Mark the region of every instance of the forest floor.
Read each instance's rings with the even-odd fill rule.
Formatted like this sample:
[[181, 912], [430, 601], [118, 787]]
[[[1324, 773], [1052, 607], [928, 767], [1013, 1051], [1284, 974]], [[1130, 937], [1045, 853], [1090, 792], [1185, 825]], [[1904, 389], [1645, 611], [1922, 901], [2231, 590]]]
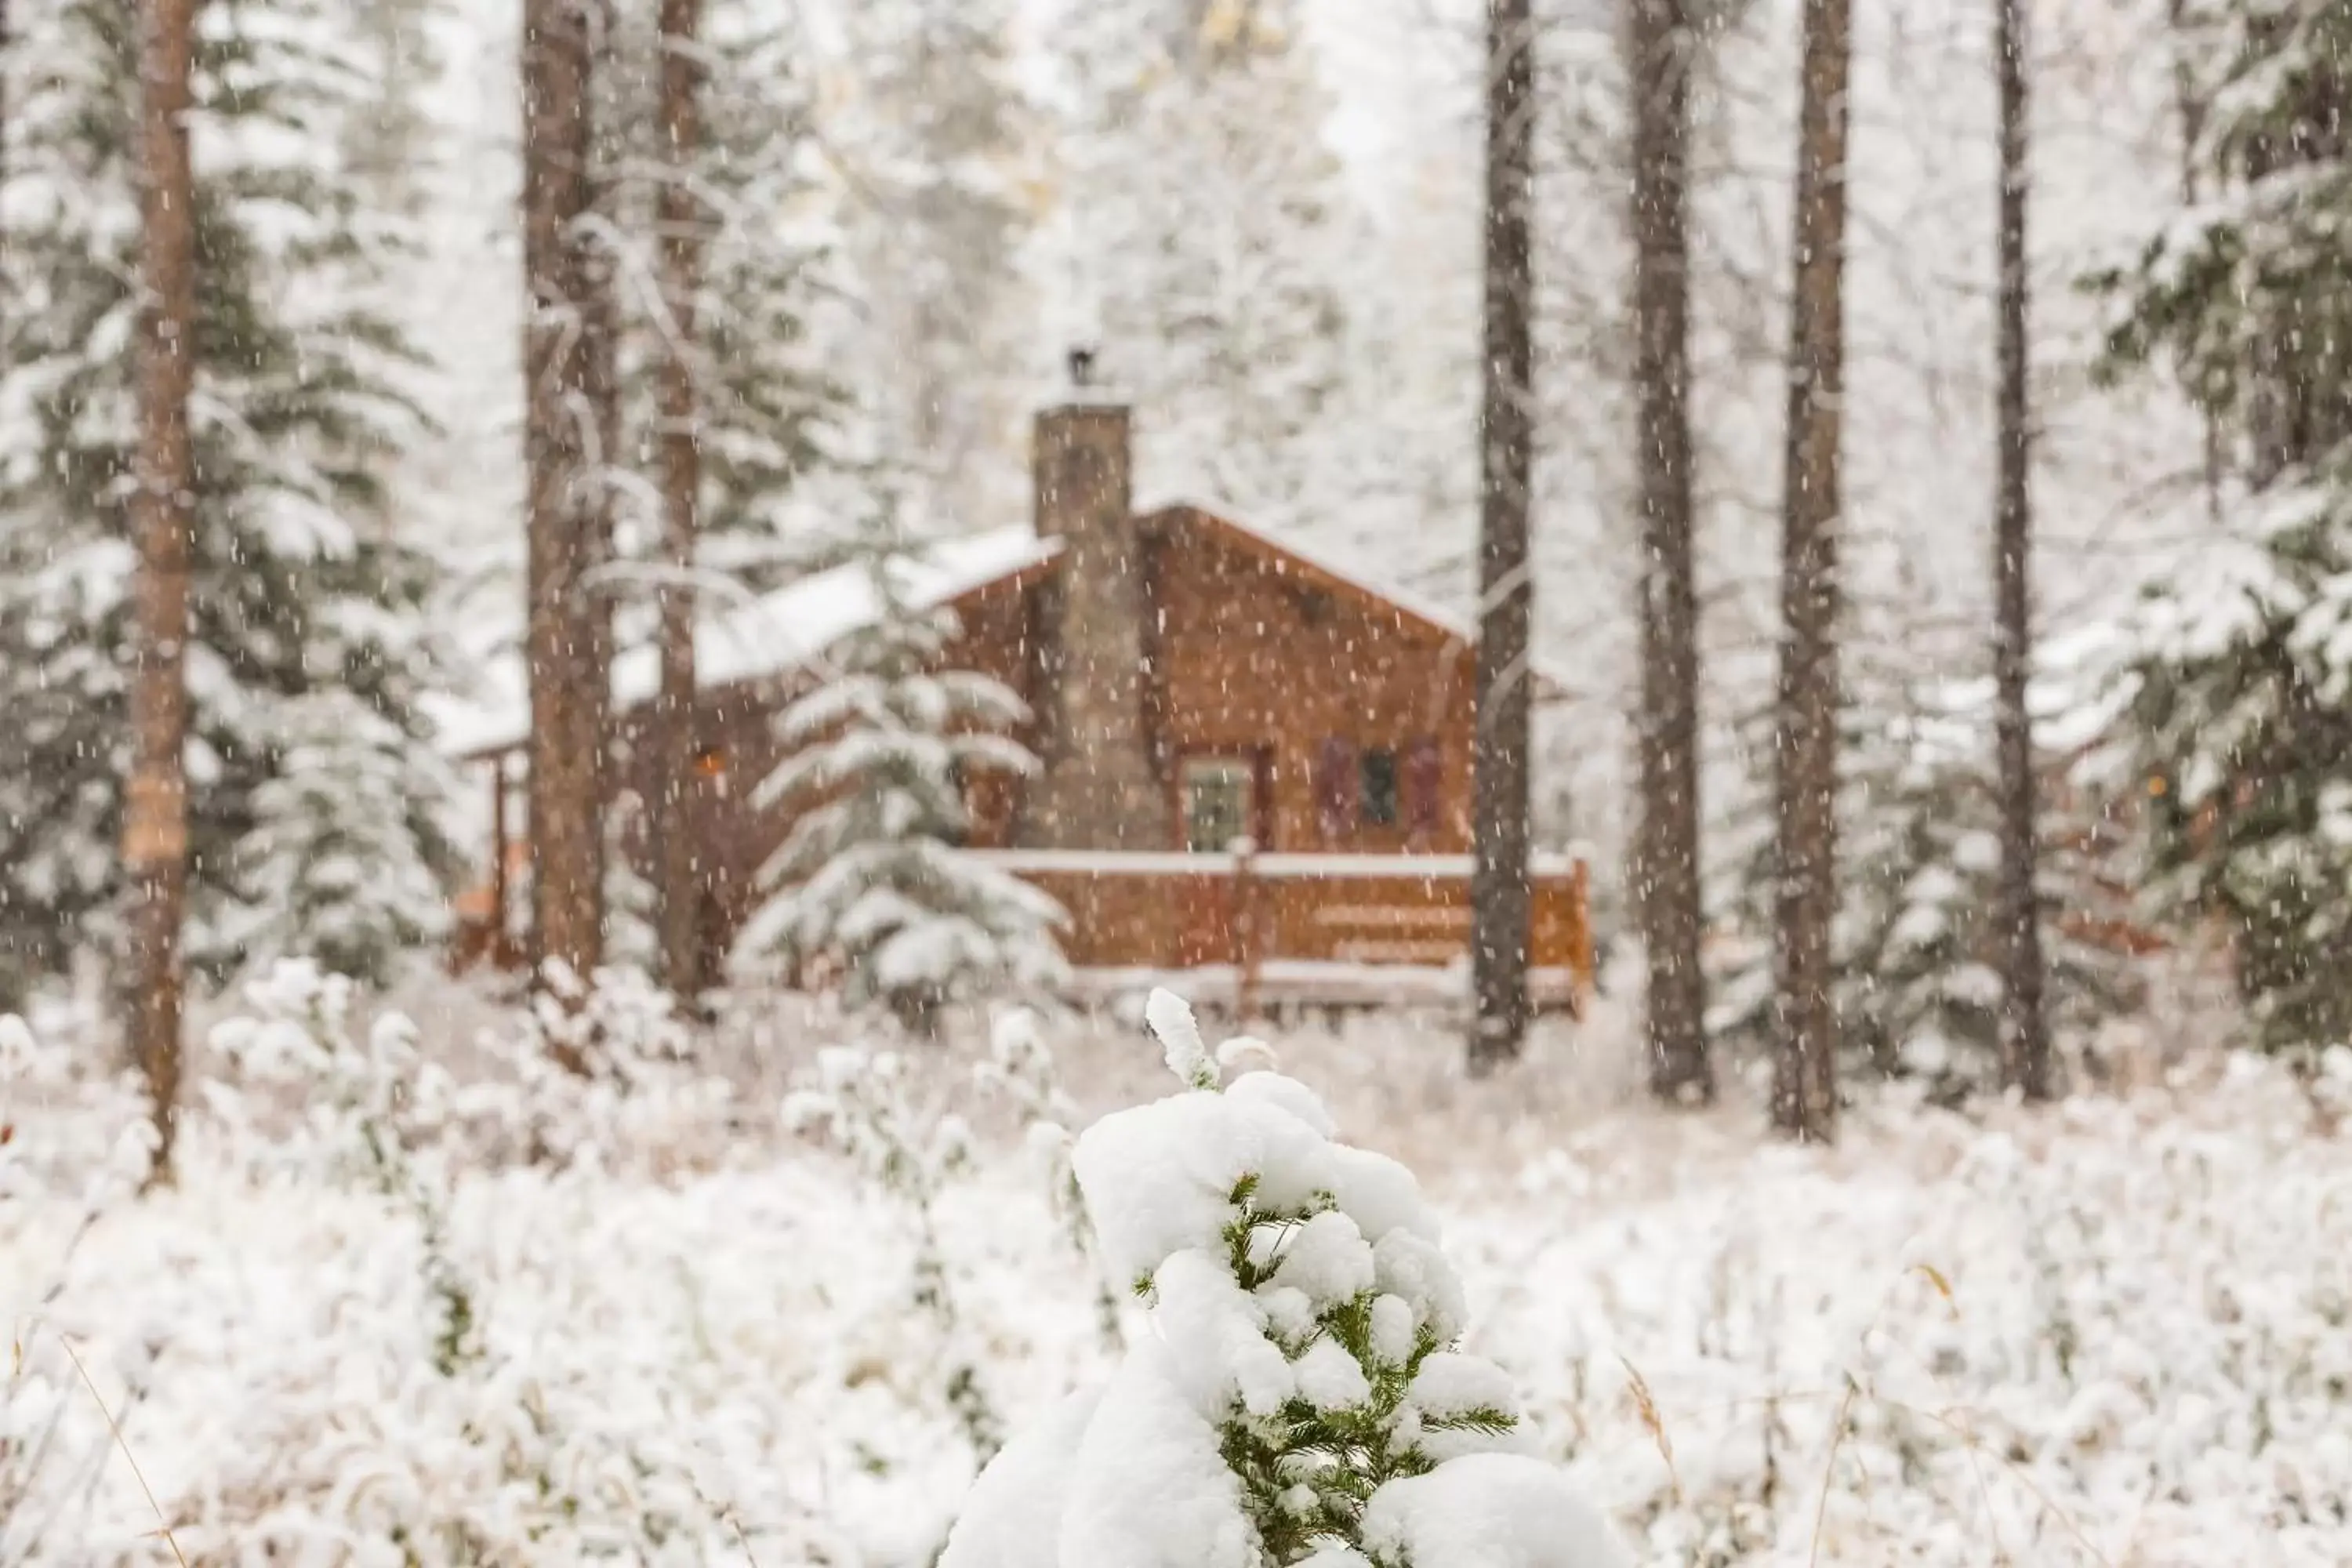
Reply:
[[[265, 1542], [298, 1563], [708, 1562], [923, 1568], [972, 1472], [972, 1448], [946, 1390], [967, 1358], [994, 1414], [1013, 1426], [1108, 1364], [1097, 1285], [1055, 1211], [1043, 1167], [1002, 1103], [970, 1087], [976, 1039], [912, 1055], [909, 1139], [920, 1153], [938, 1111], [969, 1117], [971, 1152], [936, 1199], [952, 1318], [914, 1305], [919, 1210], [782, 1125], [778, 1102], [832, 1026], [766, 1005], [737, 1018], [730, 1093], [677, 1072], [621, 1100], [562, 1086], [452, 1100], [414, 1161], [386, 1176], [323, 1092], [289, 1097], [200, 1062], [174, 1190], [135, 1198], [107, 1152], [139, 1115], [127, 1086], [89, 1079], [86, 1051], [0, 1041], [0, 1304], [16, 1344], [0, 1389], [0, 1565], [257, 1561]], [[1465, 1082], [1454, 1035], [1435, 1020], [1392, 1017], [1281, 1032], [1282, 1067], [1323, 1091], [1349, 1136], [1420, 1169], [1469, 1285], [1475, 1345], [1512, 1371], [1544, 1447], [1568, 1461], [1649, 1563], [2342, 1565], [2352, 1551], [2352, 1056], [2314, 1084], [2247, 1057], [2189, 1052], [2144, 1082], [2032, 1112], [2000, 1105], [1964, 1118], [1880, 1090], [1860, 1097], [1831, 1152], [1774, 1144], [1736, 1076], [1718, 1109], [1673, 1115], [1640, 1104], [1623, 1024], [1606, 1011], [1584, 1026], [1551, 1026], [1504, 1083]], [[1163, 1090], [1154, 1053], [1117, 1019], [1051, 1031], [1080, 1116]], [[420, 1049], [469, 1084], [496, 1076], [484, 1039], [529, 1032], [487, 1002], [443, 991], [421, 1015]], [[448, 1301], [464, 1301], [466, 1332], [442, 1343]]]

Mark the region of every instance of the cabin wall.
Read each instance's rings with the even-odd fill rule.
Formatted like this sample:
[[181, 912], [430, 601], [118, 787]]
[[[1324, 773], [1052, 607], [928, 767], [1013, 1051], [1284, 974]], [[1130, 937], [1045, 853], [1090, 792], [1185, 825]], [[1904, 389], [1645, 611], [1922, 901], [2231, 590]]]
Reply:
[[[1136, 520], [1147, 609], [1141, 701], [1160, 814], [1136, 838], [1184, 845], [1186, 763], [1228, 758], [1247, 763], [1257, 794], [1247, 832], [1267, 851], [1461, 854], [1470, 849], [1473, 650], [1441, 631], [1255, 546], [1202, 515], [1181, 510]], [[687, 784], [701, 818], [709, 890], [705, 921], [714, 953], [722, 956], [760, 900], [760, 876], [807, 801], [758, 807], [751, 795], [781, 758], [774, 721], [814, 679], [808, 675], [709, 693], [699, 707], [697, 730], [706, 762]], [[1048, 751], [1056, 583], [1042, 569], [986, 585], [952, 605], [962, 626], [952, 664], [994, 677], [1024, 699], [1034, 714], [1019, 737], [1036, 753]], [[1157, 897], [1150, 910], [1123, 908], [1129, 888], [1071, 889], [1083, 926], [1128, 931], [1148, 918], [1168, 927], [1160, 947], [1133, 962], [1200, 962], [1185, 931], [1199, 923]], [[967, 780], [972, 847], [1001, 848], [1018, 843], [1035, 780], [989, 773]], [[648, 801], [667, 784], [655, 774], [643, 710], [622, 719], [616, 792]], [[1363, 796], [1362, 757], [1375, 752], [1392, 759], [1394, 821], [1372, 821]], [[650, 849], [643, 811], [623, 813], [620, 848], [649, 875]], [[1406, 777], [1420, 745], [1434, 749], [1434, 779]], [[1416, 811], [1415, 784], [1428, 784], [1426, 806]]]
[[[1460, 853], [1469, 849], [1474, 653], [1433, 627], [1308, 578], [1242, 546], [1205, 520], [1171, 525], [1156, 561], [1160, 625], [1154, 705], [1160, 742], [1169, 756], [1171, 819], [1179, 812], [1183, 759], [1222, 755], [1262, 757], [1262, 848], [1293, 851]], [[1361, 759], [1376, 750], [1393, 757], [1398, 770], [1395, 821], [1370, 821], [1361, 796]], [[1416, 825], [1407, 772], [1415, 743], [1435, 742], [1434, 810]], [[1350, 786], [1340, 802], [1326, 803], [1327, 750], [1334, 741], [1343, 748]]]

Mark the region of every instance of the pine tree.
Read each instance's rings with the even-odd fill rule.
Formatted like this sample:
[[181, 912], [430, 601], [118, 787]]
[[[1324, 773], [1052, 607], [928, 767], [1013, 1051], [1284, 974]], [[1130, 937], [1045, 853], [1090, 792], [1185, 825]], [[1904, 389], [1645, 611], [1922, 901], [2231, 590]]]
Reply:
[[2106, 368], [2117, 376], [2155, 363], [2168, 367], [2215, 425], [2231, 505], [2218, 537], [2150, 592], [2133, 624], [2138, 638], [2127, 675], [2133, 724], [2159, 806], [2152, 898], [2173, 919], [2218, 916], [2235, 937], [2240, 981], [2264, 1041], [2276, 1048], [2319, 1047], [2352, 1033], [2352, 923], [2342, 891], [2352, 874], [2352, 787], [2343, 780], [2343, 760], [2352, 750], [2352, 643], [2344, 637], [2352, 583], [2352, 263], [2339, 233], [2352, 208], [2352, 149], [2347, 146], [2341, 106], [2352, 100], [2352, 11], [2332, 0], [2196, 0], [2179, 20], [2210, 39], [2209, 79], [2183, 96], [2207, 107], [2195, 155], [2210, 177], [2202, 204], [2153, 237], [2137, 265], [2095, 278], [2118, 307]]
[[2000, 104], [1998, 489], [1994, 533], [1996, 730], [2001, 819], [2002, 873], [1999, 889], [2000, 923], [2003, 936], [2002, 1078], [2030, 1099], [2045, 1100], [2053, 1092], [2050, 1043], [2043, 1005], [2045, 965], [2037, 897], [2038, 798], [2028, 686], [2033, 654], [2029, 557], [2032, 535], [2026, 237], [2028, 179], [2026, 23], [2023, 0], [1997, 0], [1996, 69]]
[[153, 1102], [156, 1178], [170, 1180], [183, 1054], [185, 924], [190, 863], [187, 749], [191, 725], [187, 658], [197, 464], [192, 418], [198, 302], [198, 220], [188, 117], [194, 101], [195, 0], [165, 0], [141, 10], [137, 47], [139, 213], [136, 379], [137, 438], [129, 509], [137, 563], [132, 587], [131, 721], [133, 749], [122, 826], [129, 1037]]
[[1231, 1040], [1213, 1057], [1182, 1000], [1157, 990], [1145, 1011], [1182, 1091], [1104, 1119], [1078, 1140], [1073, 1168], [1105, 1257], [1148, 1304], [1156, 1331], [1130, 1351], [1101, 1391], [1078, 1394], [1014, 1440], [975, 1484], [941, 1556], [942, 1568], [1142, 1562], [1391, 1568], [1510, 1562], [1572, 1568], [1626, 1568], [1632, 1558], [1561, 1470], [1528, 1451], [1508, 1373], [1460, 1348], [1468, 1305], [1412, 1174], [1390, 1158], [1339, 1142], [1330, 1114], [1308, 1087], [1269, 1070], [1240, 1070], [1263, 1043]]
[[1836, 1104], [1832, 928], [1838, 895], [1836, 799], [1839, 689], [1837, 650], [1843, 367], [1844, 263], [1851, 41], [1851, 0], [1806, 0], [1796, 211], [1783, 510], [1782, 640], [1776, 743], [1779, 904], [1776, 922], [1781, 1037], [1773, 1096], [1774, 1121], [1801, 1141], [1826, 1141], [1833, 1135]]
[[[819, 184], [808, 167], [812, 89], [804, 44], [793, 28], [771, 26], [751, 0], [701, 0], [699, 133], [691, 154], [657, 148], [633, 162], [614, 195], [626, 257], [623, 363], [627, 387], [621, 447], [644, 471], [653, 472], [667, 425], [652, 369], [682, 352], [689, 361], [698, 395], [693, 428], [699, 457], [699, 566], [742, 563], [745, 582], [763, 583], [762, 561], [804, 571], [809, 521], [803, 511], [811, 479], [856, 460], [841, 437], [847, 395], [822, 361], [825, 344], [814, 329], [826, 300], [846, 289], [827, 218], [815, 209]], [[658, 246], [637, 237], [667, 236], [660, 198], [684, 183], [700, 205], [698, 278], [688, 314], [669, 315], [659, 284]], [[650, 32], [634, 36], [647, 59], [660, 47]], [[637, 81], [657, 80], [658, 71], [646, 65], [625, 70]], [[660, 117], [650, 106], [632, 122], [658, 127]], [[625, 547], [625, 556], [644, 553], [648, 538]], [[676, 327], [690, 318], [694, 331], [681, 336]]]
[[1633, 224], [1640, 416], [1638, 448], [1642, 488], [1642, 684], [1640, 714], [1641, 799], [1633, 894], [1648, 963], [1646, 1009], [1652, 1089], [1663, 1100], [1711, 1098], [1713, 1087], [1705, 1031], [1705, 978], [1699, 957], [1704, 921], [1699, 853], [1698, 615], [1694, 563], [1696, 515], [1690, 416], [1688, 173], [1690, 76], [1696, 37], [1682, 0], [1635, 0], [1630, 10], [1628, 79], [1634, 103]]
[[[1993, 763], [1991, 693], [1974, 685], [1869, 682], [1844, 711], [1839, 803], [1843, 868], [1832, 957], [1840, 1079], [1916, 1082], [1940, 1102], [1956, 1102], [2001, 1088], [2004, 919], [1997, 895], [2004, 871], [2000, 770]], [[2046, 1014], [2056, 1042], [2079, 1049], [2089, 1045], [2102, 1022], [2137, 1007], [2145, 987], [2132, 957], [2100, 937], [2127, 912], [2122, 846], [2105, 795], [2088, 786], [2042, 813], [2035, 853], [2037, 919], [2047, 938]], [[1770, 946], [1775, 861], [1769, 837], [1753, 836], [1736, 852], [1737, 879], [1722, 915], [1732, 937], [1717, 950], [1713, 1026], [1727, 1045], [1762, 1055], [1778, 1037]], [[2049, 774], [2058, 759], [2037, 756], [2037, 774]]]
[[[436, 864], [440, 843], [428, 826], [446, 783], [427, 762], [405, 768], [394, 792], [403, 806], [380, 825], [355, 879], [343, 848], [310, 857], [292, 847], [333, 839], [327, 822], [298, 830], [284, 780], [316, 748], [317, 715], [340, 701], [361, 734], [423, 733], [415, 701], [434, 670], [420, 608], [434, 572], [383, 528], [384, 460], [421, 426], [398, 388], [413, 365], [397, 332], [366, 308], [398, 232], [368, 211], [331, 149], [364, 87], [324, 5], [212, 0], [194, 47], [194, 315], [186, 565], [188, 956], [211, 968], [235, 963], [270, 900], [332, 900], [353, 888], [352, 920], [373, 931], [428, 935], [365, 901], [415, 902], [404, 867]], [[9, 321], [5, 447], [0, 460], [0, 700], [13, 718], [0, 757], [0, 835], [17, 834], [28, 853], [9, 859], [0, 924], [44, 923], [59, 935], [38, 960], [46, 967], [74, 943], [120, 934], [111, 914], [125, 887], [109, 847], [126, 832], [133, 609], [129, 582], [138, 489], [131, 367], [126, 352], [141, 306], [137, 268], [139, 16], [131, 0], [49, 0], [23, 11], [25, 68], [7, 196], [17, 219], [7, 263], [13, 294], [26, 306]]]
[[660, 673], [654, 737], [658, 775], [649, 816], [658, 973], [674, 996], [696, 997], [705, 986], [698, 813], [694, 789], [700, 742], [698, 728], [697, 600], [691, 584], [702, 523], [700, 402], [696, 349], [703, 325], [699, 301], [708, 211], [687, 175], [700, 156], [702, 139], [701, 0], [662, 0], [657, 15], [660, 151], [665, 173], [656, 202], [660, 298], [669, 330], [658, 364], [658, 468], [664, 512], [660, 552], [670, 577], [657, 594]]
[[1010, 0], [877, 0], [851, 8], [844, 22], [855, 101], [835, 117], [828, 144], [849, 170], [843, 249], [853, 259], [866, 319], [862, 363], [876, 390], [878, 448], [888, 456], [931, 526], [971, 528], [1020, 505], [1025, 481], [1024, 379], [1033, 367], [1036, 300], [1022, 263], [1037, 207], [1036, 125], [1019, 77]]
[[[656, 589], [650, 626], [623, 621], [623, 643], [648, 632], [658, 643], [663, 679], [653, 735], [661, 788], [646, 805], [659, 969], [676, 994], [691, 996], [705, 986], [700, 848], [697, 837], [694, 621], [708, 594], [763, 584], [807, 547], [797, 509], [812, 476], [839, 466], [843, 397], [817, 365], [809, 324], [832, 280], [830, 247], [803, 216], [816, 187], [805, 166], [808, 110], [802, 47], [793, 30], [767, 26], [757, 7], [734, 0], [668, 0], [655, 11], [624, 10], [603, 47], [599, 114], [616, 138], [604, 153], [598, 237], [616, 274], [616, 461], [643, 479], [620, 488], [615, 545], [624, 571], [650, 563]], [[617, 861], [608, 866], [607, 887], [619, 893], [635, 875]]]
[[1143, 411], [1137, 454], [1139, 489], [1192, 494], [1276, 528], [1330, 509], [1349, 482], [1329, 455], [1331, 407], [1344, 387], [1349, 258], [1358, 233], [1322, 132], [1329, 110], [1291, 0], [1127, 0], [1079, 5], [1060, 26], [1076, 89], [1056, 288], [1074, 299], [1063, 341], [1097, 341], [1106, 376]]
[[952, 613], [912, 607], [899, 588], [896, 530], [877, 529], [869, 542], [866, 566], [873, 617], [835, 647], [829, 681], [785, 710], [776, 723], [786, 758], [756, 789], [762, 808], [804, 805], [792, 830], [763, 874], [772, 896], [740, 939], [748, 952], [780, 949], [800, 962], [840, 963], [851, 1005], [885, 1006], [910, 1029], [929, 1031], [941, 1005], [1004, 981], [1032, 984], [1054, 977], [1062, 964], [1050, 933], [1064, 917], [1057, 905], [1028, 883], [957, 853], [969, 825], [963, 784], [975, 770], [1035, 771], [1036, 760], [1010, 732], [1029, 717], [1018, 696], [989, 676], [943, 667], [959, 631]]
[[1528, 863], [1531, 833], [1532, 685], [1528, 665], [1534, 600], [1529, 529], [1532, 502], [1535, 287], [1531, 235], [1533, 215], [1536, 27], [1528, 0], [1489, 0], [1486, 25], [1484, 384], [1480, 418], [1479, 636], [1475, 667], [1471, 960], [1474, 1016], [1468, 1059], [1474, 1071], [1487, 1071], [1519, 1056], [1531, 1014], [1527, 972], [1532, 901]]
[[457, 858], [441, 810], [457, 789], [420, 726], [401, 724], [349, 688], [330, 688], [287, 702], [272, 735], [280, 765], [252, 795], [252, 826], [235, 851], [240, 900], [230, 932], [235, 947], [250, 963], [265, 967], [280, 959], [310, 958], [329, 973], [380, 985], [393, 978], [394, 960], [437, 942], [447, 931], [447, 882]]
[[525, 0], [520, 59], [523, 106], [522, 258], [529, 310], [523, 370], [525, 394], [527, 665], [530, 717], [528, 822], [531, 857], [531, 951], [536, 964], [585, 977], [601, 962], [604, 855], [599, 824], [607, 738], [603, 719], [609, 689], [590, 574], [598, 566], [607, 476], [592, 472], [604, 420], [591, 393], [596, 367], [587, 351], [594, 279], [587, 261], [594, 194], [593, 0]]

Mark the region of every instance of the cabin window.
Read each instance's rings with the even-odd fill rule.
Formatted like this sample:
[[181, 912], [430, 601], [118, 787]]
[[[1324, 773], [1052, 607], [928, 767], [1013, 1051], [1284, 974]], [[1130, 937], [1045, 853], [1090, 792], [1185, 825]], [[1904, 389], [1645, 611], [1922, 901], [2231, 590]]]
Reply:
[[1196, 853], [1214, 853], [1228, 850], [1235, 840], [1250, 836], [1255, 803], [1255, 768], [1246, 758], [1205, 758], [1185, 762], [1182, 771], [1185, 839], [1187, 850]]
[[1371, 749], [1362, 753], [1360, 767], [1360, 809], [1362, 821], [1369, 826], [1386, 827], [1397, 825], [1400, 813], [1400, 769], [1396, 752], [1387, 749]]

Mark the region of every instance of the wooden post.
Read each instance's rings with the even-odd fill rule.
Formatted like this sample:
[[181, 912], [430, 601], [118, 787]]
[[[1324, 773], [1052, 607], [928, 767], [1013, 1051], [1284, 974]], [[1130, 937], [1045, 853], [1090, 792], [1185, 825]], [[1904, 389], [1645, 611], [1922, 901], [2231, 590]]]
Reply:
[[1237, 1019], [1245, 1026], [1257, 1016], [1260, 989], [1260, 951], [1262, 944], [1256, 915], [1255, 880], [1254, 865], [1256, 850], [1255, 840], [1245, 837], [1235, 840], [1233, 846], [1235, 864], [1233, 886], [1233, 927], [1235, 949]]
[[509, 872], [508, 861], [510, 835], [509, 814], [507, 753], [501, 750], [491, 757], [492, 817], [493, 837], [490, 881], [490, 918], [486, 952], [493, 968], [505, 968], [512, 956], [509, 942]]

